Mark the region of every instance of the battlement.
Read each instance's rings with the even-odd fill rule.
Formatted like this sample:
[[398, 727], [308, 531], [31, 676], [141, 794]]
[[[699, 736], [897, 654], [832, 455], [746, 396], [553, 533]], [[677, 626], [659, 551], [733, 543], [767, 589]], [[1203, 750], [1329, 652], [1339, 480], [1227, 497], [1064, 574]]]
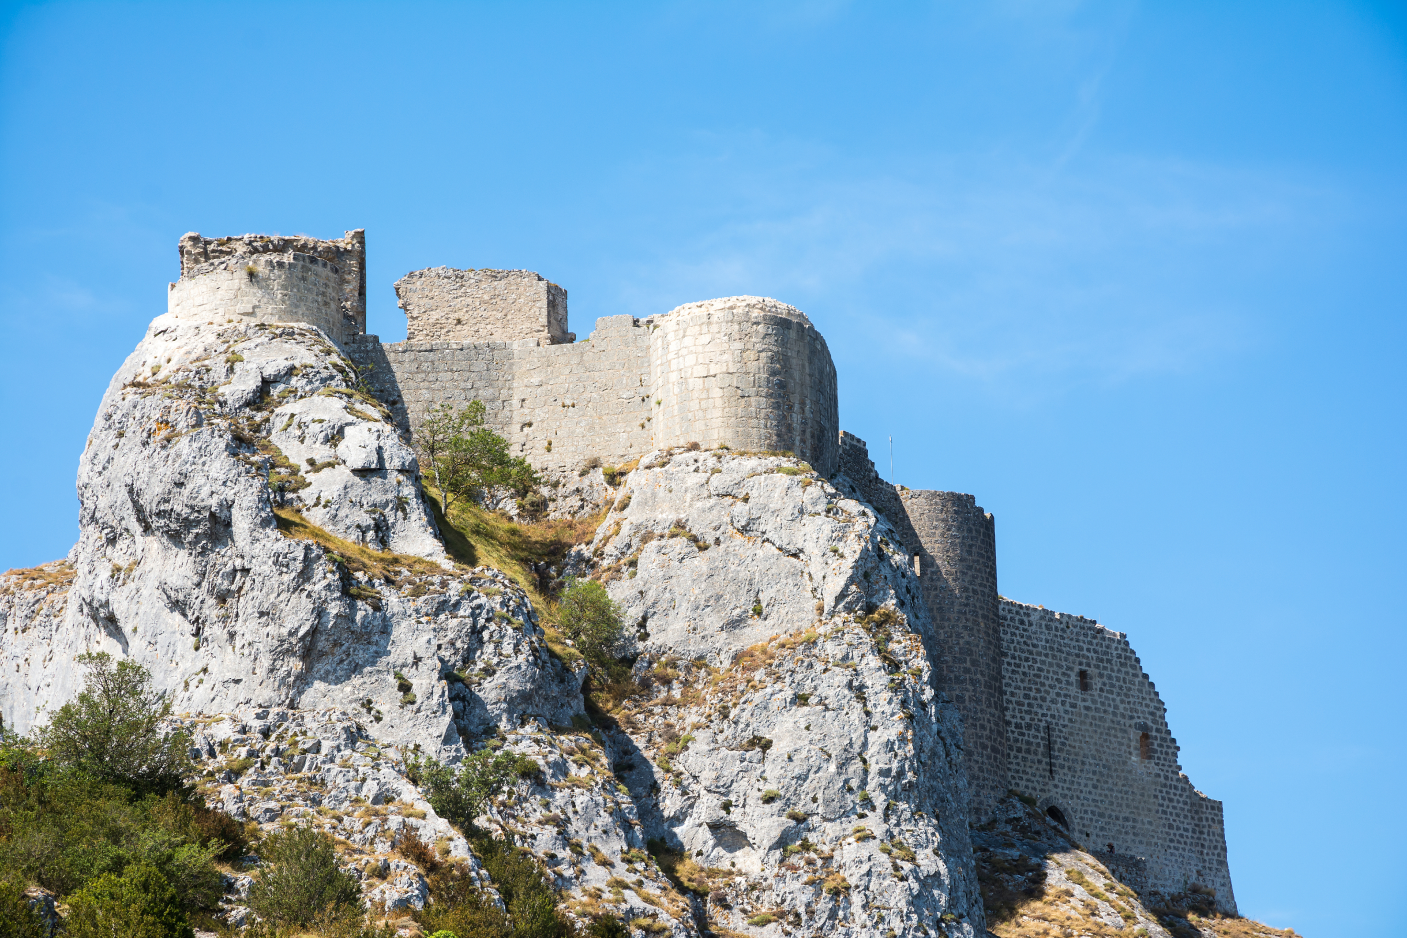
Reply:
[[247, 235], [223, 238], [206, 238], [194, 232], [184, 235], [178, 244], [181, 266], [181, 278], [168, 286], [168, 313], [182, 319], [244, 319], [261, 322], [299, 322], [317, 326], [338, 345], [365, 331], [366, 303], [364, 230], [348, 231], [343, 239], [325, 241], [302, 236]]
[[458, 269], [439, 267], [410, 272], [394, 284], [400, 306], [407, 314], [407, 342], [429, 342], [444, 341], [474, 343], [538, 339], [542, 345], [574, 343], [576, 335], [567, 331], [567, 290], [528, 270]]

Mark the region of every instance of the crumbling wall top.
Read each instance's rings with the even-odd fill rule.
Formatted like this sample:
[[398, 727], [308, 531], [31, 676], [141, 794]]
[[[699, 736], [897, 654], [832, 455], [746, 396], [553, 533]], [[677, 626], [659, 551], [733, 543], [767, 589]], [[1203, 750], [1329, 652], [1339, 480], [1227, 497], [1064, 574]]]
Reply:
[[535, 338], [543, 345], [571, 343], [576, 337], [567, 331], [567, 292], [533, 271], [437, 267], [411, 272], [394, 284], [399, 306], [407, 313], [407, 340], [413, 342], [447, 341], [458, 342], [509, 342]]
[[[302, 255], [302, 261], [323, 266], [334, 281], [329, 300], [335, 308], [335, 312], [322, 311], [326, 315], [340, 316], [333, 330], [340, 335], [365, 333], [366, 320], [365, 229], [346, 231], [342, 239], [323, 240], [301, 235], [292, 236], [247, 234], [233, 237], [207, 238], [195, 232], [186, 233], [178, 242], [181, 270], [180, 287], [201, 291], [192, 281], [220, 271], [226, 279], [231, 271], [263, 256], [255, 265], [279, 267], [284, 260], [293, 261], [295, 255]], [[270, 304], [270, 315], [292, 316], [328, 326], [323, 317], [295, 311], [307, 305], [306, 299], [290, 301], [285, 297]], [[215, 304], [228, 303], [230, 296], [213, 296], [205, 298]], [[274, 277], [267, 286], [273, 288]]]
[[810, 326], [812, 325], [805, 313], [795, 307], [772, 298], [747, 295], [739, 295], [681, 304], [668, 312], [665, 316], [689, 316], [701, 313], [730, 313], [769, 314], [792, 320]]
[[182, 279], [204, 273], [205, 265], [237, 256], [248, 256], [260, 254], [301, 253], [344, 266], [364, 269], [365, 245], [364, 228], [345, 232], [343, 239], [325, 240], [300, 235], [292, 236], [247, 234], [233, 237], [207, 238], [194, 231], [183, 235], [178, 244]]

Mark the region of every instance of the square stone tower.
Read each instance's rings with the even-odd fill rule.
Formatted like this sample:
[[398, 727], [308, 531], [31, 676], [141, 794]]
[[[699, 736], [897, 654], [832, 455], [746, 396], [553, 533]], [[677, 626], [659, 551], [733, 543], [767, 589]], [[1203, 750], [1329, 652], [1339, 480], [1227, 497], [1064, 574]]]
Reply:
[[511, 342], [536, 338], [542, 346], [575, 342], [575, 335], [567, 331], [567, 291], [534, 272], [525, 270], [459, 269], [440, 267], [411, 272], [394, 284], [400, 306], [408, 316], [407, 342], [463, 342], [468, 343]]

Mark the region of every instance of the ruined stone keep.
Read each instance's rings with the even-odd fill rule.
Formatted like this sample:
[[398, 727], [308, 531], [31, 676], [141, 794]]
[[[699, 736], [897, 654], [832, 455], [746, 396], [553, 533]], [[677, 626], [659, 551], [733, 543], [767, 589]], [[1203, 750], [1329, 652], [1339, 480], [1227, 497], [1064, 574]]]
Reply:
[[1125, 882], [1174, 893], [1198, 883], [1213, 888], [1221, 904], [1234, 909], [1220, 802], [1205, 797], [1182, 775], [1162, 702], [1125, 636], [1088, 620], [1006, 600], [997, 593], [995, 521], [969, 494], [910, 490], [881, 480], [861, 440], [839, 430], [836, 372], [825, 341], [803, 312], [773, 299], [744, 296], [690, 303], [653, 317], [603, 316], [583, 342], [568, 330], [566, 290], [533, 272], [436, 268], [409, 273], [394, 285], [409, 322], [406, 342], [385, 344], [365, 332], [365, 241], [360, 229], [334, 241], [258, 236], [212, 239], [189, 233], [180, 240], [181, 276], [169, 289], [168, 312], [179, 318], [295, 322], [316, 326], [361, 368], [375, 393], [408, 432], [435, 406], [482, 400], [492, 426], [545, 475], [573, 473], [587, 460], [625, 464], [654, 450], [687, 445], [794, 454], [890, 521], [915, 564], [934, 629], [935, 681], [962, 713], [971, 823], [979, 823], [1009, 789], [1038, 800], [1039, 808], [1083, 842]]

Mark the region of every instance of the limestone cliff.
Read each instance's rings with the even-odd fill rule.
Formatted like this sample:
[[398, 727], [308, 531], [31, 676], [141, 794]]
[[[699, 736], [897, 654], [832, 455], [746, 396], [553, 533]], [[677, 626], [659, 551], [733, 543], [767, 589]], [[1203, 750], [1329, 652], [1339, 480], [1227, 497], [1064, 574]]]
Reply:
[[[425, 902], [424, 879], [399, 849], [410, 836], [455, 856], [468, 850], [404, 775], [411, 749], [453, 761], [488, 737], [534, 760], [542, 770], [494, 801], [479, 823], [531, 851], [551, 874], [567, 908], [583, 918], [609, 910], [645, 933], [844, 933], [862, 938], [913, 933], [980, 936], [984, 922], [966, 822], [960, 731], [954, 710], [932, 691], [930, 627], [907, 562], [886, 522], [793, 460], [715, 452], [652, 453], [625, 477], [613, 509], [575, 564], [604, 580], [638, 628], [637, 691], [588, 714], [580, 677], [552, 654], [527, 593], [501, 572], [451, 562], [420, 490], [415, 456], [345, 357], [314, 327], [159, 318], [108, 387], [79, 469], [81, 539], [65, 561], [0, 579], [0, 629], [4, 636], [0, 705], [10, 726], [28, 731], [77, 690], [76, 655], [102, 649], [147, 665], [193, 730], [207, 796], [233, 813], [270, 825], [303, 819], [343, 836], [368, 901], [393, 910]], [[242, 921], [241, 882], [231, 882], [230, 920]]]

